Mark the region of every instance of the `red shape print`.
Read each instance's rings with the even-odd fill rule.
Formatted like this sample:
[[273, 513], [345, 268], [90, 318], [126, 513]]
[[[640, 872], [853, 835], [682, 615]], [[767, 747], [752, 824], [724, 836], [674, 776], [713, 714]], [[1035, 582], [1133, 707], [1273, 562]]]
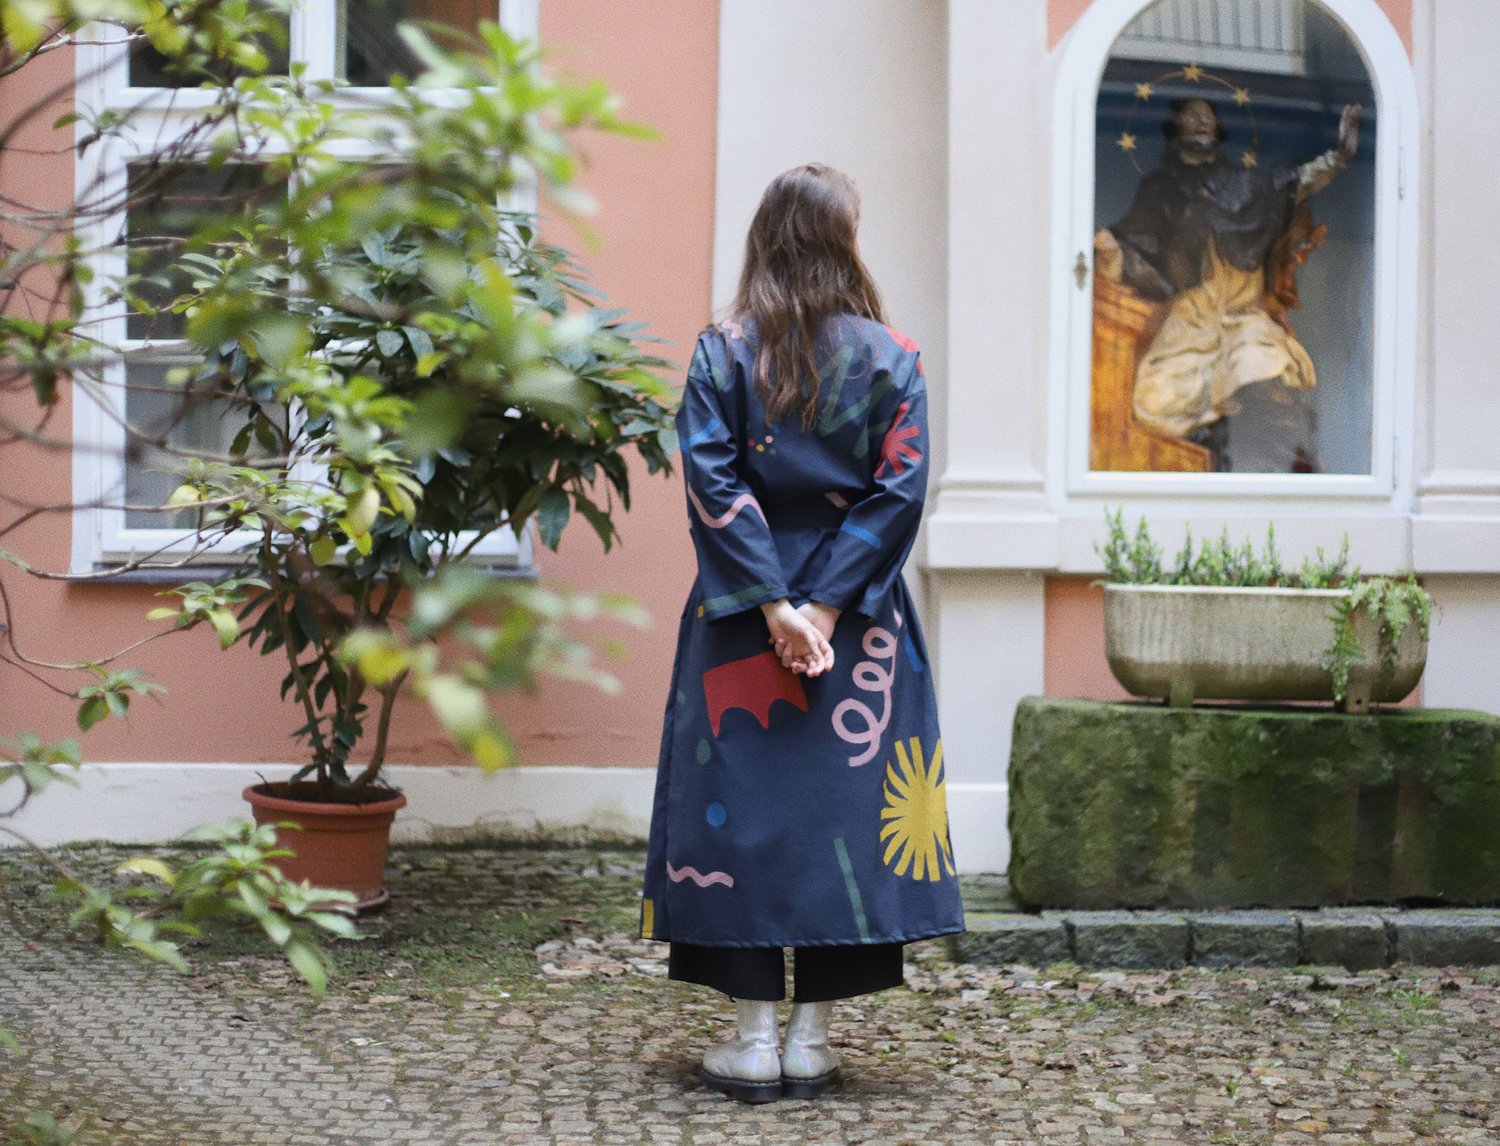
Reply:
[[777, 700], [786, 700], [806, 714], [809, 706], [801, 681], [772, 653], [768, 652], [717, 666], [703, 673], [703, 686], [713, 736], [718, 737], [722, 715], [731, 708], [741, 708], [752, 714], [765, 730], [769, 728], [771, 703]]
[[879, 479], [888, 464], [897, 476], [903, 475], [905, 467], [904, 460], [915, 464], [921, 461], [922, 453], [907, 440], [920, 435], [920, 427], [914, 425], [900, 426], [909, 410], [911, 404], [909, 400], [899, 406], [895, 418], [885, 436], [880, 451], [882, 460], [874, 475]]

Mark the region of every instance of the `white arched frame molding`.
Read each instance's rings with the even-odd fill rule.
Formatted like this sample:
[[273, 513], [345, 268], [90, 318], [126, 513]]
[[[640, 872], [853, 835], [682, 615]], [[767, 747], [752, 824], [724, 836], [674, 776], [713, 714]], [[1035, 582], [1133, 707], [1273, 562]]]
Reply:
[[[1415, 75], [1404, 44], [1376, 0], [1313, 0], [1341, 23], [1361, 52], [1375, 91], [1380, 120], [1375, 159], [1375, 225], [1372, 471], [1369, 475], [1141, 474], [1097, 473], [1088, 470], [1089, 394], [1095, 170], [1095, 116], [1099, 84], [1113, 43], [1151, 0], [1095, 0], [1060, 44], [1053, 103], [1053, 218], [1050, 269], [1050, 324], [1047, 488], [1049, 508], [1063, 518], [1082, 513], [1093, 523], [1100, 504], [1140, 498], [1169, 502], [1181, 517], [1192, 517], [1220, 498], [1235, 498], [1245, 516], [1274, 511], [1278, 515], [1405, 517], [1412, 506], [1418, 264], [1419, 113]], [[1405, 565], [1410, 547], [1405, 528], [1376, 530], [1385, 540], [1366, 556], [1371, 565]], [[1076, 271], [1081, 255], [1088, 273], [1079, 281]]]

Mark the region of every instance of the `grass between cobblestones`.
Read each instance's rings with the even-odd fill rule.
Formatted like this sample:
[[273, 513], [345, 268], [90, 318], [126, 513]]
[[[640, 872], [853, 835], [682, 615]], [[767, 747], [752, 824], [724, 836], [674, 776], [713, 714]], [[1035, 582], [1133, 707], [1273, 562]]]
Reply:
[[[397, 848], [388, 877], [392, 905], [361, 923], [364, 940], [334, 946], [335, 979], [319, 1002], [244, 932], [193, 945], [189, 978], [96, 950], [66, 933], [61, 912], [44, 898], [40, 870], [20, 853], [0, 853], [25, 936], [0, 919], [0, 1019], [23, 1040], [19, 1056], [0, 1051], [0, 1142], [26, 1109], [53, 1114], [81, 1146], [96, 1144], [589, 1143], [1307, 1143], [1335, 1146], [1415, 1142], [1500, 1143], [1500, 972], [1410, 968], [1351, 975], [1339, 969], [1111, 972], [1073, 966], [983, 967], [951, 962], [941, 941], [911, 946], [907, 987], [836, 1007], [834, 1036], [845, 1057], [846, 1085], [823, 1099], [743, 1108], [703, 1089], [694, 1078], [698, 1055], [731, 1031], [733, 1008], [719, 995], [664, 980], [664, 947], [634, 938], [642, 855], [631, 848]], [[103, 847], [70, 849], [69, 862], [93, 874], [107, 873], [127, 852]], [[972, 900], [994, 891], [977, 879]]]

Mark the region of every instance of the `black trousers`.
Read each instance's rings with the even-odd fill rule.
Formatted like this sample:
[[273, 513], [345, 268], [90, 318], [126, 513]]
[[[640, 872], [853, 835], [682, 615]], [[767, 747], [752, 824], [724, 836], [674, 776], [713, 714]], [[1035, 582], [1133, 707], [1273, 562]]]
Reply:
[[[794, 1002], [819, 1002], [854, 997], [900, 985], [903, 981], [903, 945], [899, 943], [795, 947], [793, 964]], [[784, 949], [777, 947], [734, 948], [701, 946], [671, 942], [668, 971], [671, 979], [699, 984], [716, 989], [736, 999], [778, 1001], [786, 995]]]

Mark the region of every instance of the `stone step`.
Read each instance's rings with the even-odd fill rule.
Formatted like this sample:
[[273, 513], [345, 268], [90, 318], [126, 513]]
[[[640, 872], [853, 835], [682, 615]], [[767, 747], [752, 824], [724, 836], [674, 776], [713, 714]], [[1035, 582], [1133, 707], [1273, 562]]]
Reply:
[[953, 956], [962, 961], [992, 965], [1017, 964], [1038, 966], [1067, 961], [1089, 967], [1147, 968], [1320, 965], [1364, 970], [1395, 966], [1457, 966], [1500, 965], [1500, 909], [1403, 909], [1358, 907], [1284, 911], [1244, 910], [1214, 911], [968, 911], [966, 933], [948, 939]]

